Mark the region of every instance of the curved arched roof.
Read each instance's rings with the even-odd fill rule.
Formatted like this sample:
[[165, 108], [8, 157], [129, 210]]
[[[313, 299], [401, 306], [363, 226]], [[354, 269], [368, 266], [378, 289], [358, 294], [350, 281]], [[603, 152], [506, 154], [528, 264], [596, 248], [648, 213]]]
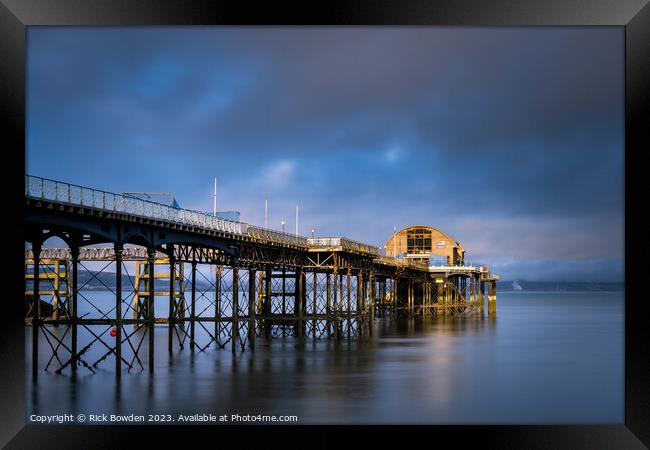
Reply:
[[459, 247], [462, 251], [466, 251], [465, 250], [461, 243], [457, 240], [449, 235], [436, 228], [430, 226], [424, 225], [415, 225], [411, 226], [405, 227], [393, 233], [387, 240], [387, 242], [393, 238], [398, 234], [406, 231], [412, 229], [419, 228], [428, 229], [439, 233], [444, 236], [450, 241]]

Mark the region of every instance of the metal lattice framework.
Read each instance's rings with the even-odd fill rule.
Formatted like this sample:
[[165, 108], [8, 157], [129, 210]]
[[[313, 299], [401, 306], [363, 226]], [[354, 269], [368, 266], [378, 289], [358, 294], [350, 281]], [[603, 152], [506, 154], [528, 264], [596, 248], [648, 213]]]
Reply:
[[[488, 314], [495, 314], [497, 277], [479, 267], [457, 267], [433, 272], [420, 263], [380, 256], [376, 247], [344, 238], [304, 238], [180, 209], [110, 193], [28, 176], [26, 180], [25, 235], [32, 248], [25, 250], [25, 322], [32, 325], [32, 364], [35, 377], [40, 367], [60, 373], [69, 369], [75, 375], [80, 366], [92, 372], [112, 359], [117, 377], [125, 370], [154, 370], [155, 327], [167, 326], [169, 352], [188, 350], [203, 352], [211, 348], [229, 348], [234, 352], [255, 348], [255, 340], [288, 337], [316, 339], [362, 336], [371, 332], [374, 319], [387, 316], [442, 315], [454, 317], [483, 314], [487, 286]], [[53, 236], [62, 239], [68, 247], [50, 249], [43, 244]], [[39, 342], [50, 352], [46, 362], [39, 361]]]

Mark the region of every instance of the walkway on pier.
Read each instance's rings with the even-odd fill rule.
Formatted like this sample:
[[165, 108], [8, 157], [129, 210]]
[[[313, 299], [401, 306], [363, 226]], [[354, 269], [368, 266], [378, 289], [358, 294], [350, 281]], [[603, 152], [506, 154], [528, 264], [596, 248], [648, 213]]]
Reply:
[[[139, 353], [148, 334], [149, 370], [153, 371], [153, 325], [163, 323], [169, 326], [168, 350], [183, 349], [186, 343], [202, 351], [212, 345], [222, 348], [229, 344], [233, 351], [254, 348], [255, 338], [279, 336], [320, 337], [360, 336], [370, 331], [374, 317], [387, 314], [441, 314], [453, 316], [483, 314], [486, 283], [488, 288], [488, 315], [494, 315], [496, 302], [495, 277], [482, 267], [466, 266], [432, 268], [420, 262], [381, 256], [377, 247], [342, 237], [308, 238], [227, 220], [196, 211], [176, 208], [132, 197], [26, 175], [25, 182], [25, 237], [31, 245], [25, 256], [26, 295], [27, 321], [33, 325], [32, 350], [34, 377], [39, 367], [38, 352], [41, 329], [53, 354], [45, 366], [59, 361], [58, 372], [81, 365], [91, 369], [114, 354], [116, 376], [120, 375], [123, 365], [143, 368]], [[103, 261], [114, 270], [114, 300], [108, 310], [93, 304], [92, 314], [79, 315], [79, 300], [87, 300], [78, 281], [78, 269], [83, 261]], [[207, 292], [197, 283], [204, 265], [214, 277]], [[43, 243], [53, 236], [62, 239], [69, 248], [44, 248]], [[105, 348], [94, 362], [86, 360], [93, 345]], [[167, 307], [162, 315], [156, 311], [156, 297], [167, 297]], [[85, 345], [78, 345], [78, 329], [87, 332]], [[49, 330], [52, 326], [72, 329], [60, 335]], [[42, 304], [45, 293], [52, 297], [44, 314]], [[41, 283], [55, 282], [53, 289], [41, 289]], [[110, 330], [115, 342], [106, 342], [105, 334]], [[126, 263], [131, 261], [135, 268], [129, 276]], [[129, 285], [123, 286], [123, 272]]]

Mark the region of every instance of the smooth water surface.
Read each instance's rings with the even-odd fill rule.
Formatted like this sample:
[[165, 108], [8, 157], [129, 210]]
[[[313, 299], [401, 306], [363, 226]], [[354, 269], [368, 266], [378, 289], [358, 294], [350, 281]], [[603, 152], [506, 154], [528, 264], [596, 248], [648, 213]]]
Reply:
[[[42, 371], [35, 386], [32, 382], [30, 366], [26, 369], [27, 419], [32, 414], [194, 414], [198, 413], [298, 415], [298, 423], [622, 423], [624, 419], [624, 293], [618, 292], [499, 292], [496, 318], [418, 318], [400, 321], [376, 319], [371, 337], [340, 340], [281, 338], [270, 341], [257, 338], [255, 351], [232, 354], [229, 347], [191, 353], [188, 347], [169, 356], [167, 349], [167, 326], [156, 326], [156, 369], [152, 378], [146, 370], [146, 350], [143, 354], [144, 371], [125, 372], [118, 387], [115, 382], [112, 356], [93, 375], [81, 367], [76, 382], [72, 382], [68, 370], [62, 375]], [[31, 327], [26, 326], [26, 363], [31, 361]], [[49, 358], [47, 343], [40, 342], [44, 364]]]

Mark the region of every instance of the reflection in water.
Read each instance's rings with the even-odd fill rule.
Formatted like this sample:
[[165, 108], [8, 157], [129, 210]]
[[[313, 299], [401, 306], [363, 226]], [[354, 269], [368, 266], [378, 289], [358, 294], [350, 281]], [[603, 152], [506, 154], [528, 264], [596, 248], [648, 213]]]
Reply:
[[[370, 337], [338, 340], [257, 339], [255, 350], [234, 354], [227, 350], [190, 351], [188, 346], [170, 356], [167, 350], [167, 327], [156, 327], [156, 368], [153, 376], [138, 366], [116, 383], [111, 358], [92, 374], [81, 367], [74, 382], [68, 370], [64, 376], [44, 371], [33, 387], [29, 367], [26, 373], [29, 414], [194, 414], [198, 413], [298, 415], [300, 423], [588, 423], [600, 422], [619, 423], [623, 422], [623, 293], [500, 293], [497, 319], [477, 318], [460, 319], [421, 317], [401, 320], [377, 319]], [[26, 347], [29, 354], [31, 329], [26, 327]], [[67, 331], [62, 327], [52, 330], [62, 336]], [[43, 354], [41, 363], [46, 364], [51, 354]]]

